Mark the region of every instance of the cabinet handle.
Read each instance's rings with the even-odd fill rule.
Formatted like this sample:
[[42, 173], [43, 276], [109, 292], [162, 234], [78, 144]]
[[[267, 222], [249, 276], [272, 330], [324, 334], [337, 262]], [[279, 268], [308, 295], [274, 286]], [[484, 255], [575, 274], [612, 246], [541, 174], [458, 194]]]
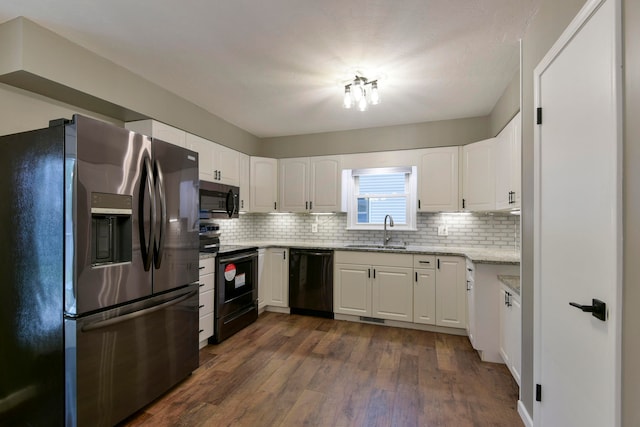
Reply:
[[221, 171], [218, 171], [218, 180], [221, 180]]
[[200, 333], [204, 332], [204, 329], [200, 329], [199, 332]]
[[274, 202], [274, 210], [278, 209], [277, 208], [276, 205], [277, 207], [276, 203], [278, 202]]
[[419, 198], [418, 203], [418, 209], [421, 209], [421, 201]]
[[422, 264], [430, 264], [430, 261], [426, 261], [420, 260], [419, 263]]
[[368, 278], [371, 278], [371, 269], [368, 269]]
[[242, 198], [241, 203], [241, 207], [243, 210], [244, 206], [244, 201]]
[[440, 269], [440, 259], [437, 259], [437, 269]]
[[415, 281], [418, 282], [418, 274], [419, 273], [415, 272]]
[[376, 276], [376, 271], [374, 267], [373, 272], [373, 277], [375, 280]]
[[283, 260], [286, 260], [286, 251], [283, 251]]
[[200, 307], [198, 308], [203, 308], [206, 306], [203, 304], [198, 306]]
[[305, 202], [305, 210], [308, 210], [308, 202]]
[[311, 200], [309, 203], [309, 209], [312, 210], [313, 208], [313, 203]]
[[204, 287], [205, 285], [206, 284], [203, 283], [199, 284], [199, 287]]
[[470, 285], [470, 281], [468, 280], [466, 281], [467, 285], [467, 291], [470, 291], [471, 290]]
[[199, 270], [202, 270], [206, 268], [205, 266], [201, 266], [200, 265]]
[[464, 198], [462, 200], [462, 208], [465, 209], [466, 202]]

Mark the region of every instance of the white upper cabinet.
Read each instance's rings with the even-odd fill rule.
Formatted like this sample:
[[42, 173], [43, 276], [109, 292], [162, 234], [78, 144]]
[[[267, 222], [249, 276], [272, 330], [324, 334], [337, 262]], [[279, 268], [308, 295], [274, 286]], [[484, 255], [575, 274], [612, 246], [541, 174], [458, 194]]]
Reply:
[[321, 156], [319, 157], [281, 159], [279, 168], [280, 174], [280, 205], [279, 210], [283, 212], [335, 212], [340, 210], [341, 196], [341, 156]]
[[419, 160], [418, 183], [418, 211], [423, 212], [450, 212], [459, 210], [459, 147], [445, 147], [420, 150]]
[[250, 212], [277, 212], [278, 190], [278, 159], [251, 156], [250, 161]]
[[240, 168], [240, 153], [237, 151], [221, 145], [213, 143], [213, 155], [214, 177], [215, 181], [234, 186], [239, 186]]
[[489, 139], [466, 145], [462, 147], [462, 160], [463, 194], [462, 209], [469, 211], [488, 211], [495, 210], [495, 138]]
[[188, 133], [186, 135], [186, 148], [198, 152], [199, 156], [199, 180], [214, 182], [213, 146], [212, 142], [201, 137]]
[[240, 153], [239, 152], [223, 146], [206, 139], [192, 134], [186, 133], [186, 147], [199, 153], [199, 172], [200, 180], [215, 182], [219, 182], [230, 185], [239, 186], [240, 164]]
[[134, 121], [125, 123], [125, 128], [138, 133], [153, 137], [178, 146], [185, 147], [186, 145], [186, 132], [165, 124], [151, 119], [146, 120]]
[[496, 209], [501, 210], [519, 208], [520, 204], [521, 139], [521, 124], [520, 113], [518, 113], [496, 137], [495, 167], [495, 171], [496, 180], [495, 185]]
[[279, 181], [280, 189], [279, 193], [280, 203], [279, 210], [282, 212], [305, 212], [309, 211], [309, 158], [296, 158], [280, 159], [279, 166]]
[[239, 152], [239, 186], [240, 190], [239, 211], [242, 212], [248, 212], [250, 208], [250, 156]]

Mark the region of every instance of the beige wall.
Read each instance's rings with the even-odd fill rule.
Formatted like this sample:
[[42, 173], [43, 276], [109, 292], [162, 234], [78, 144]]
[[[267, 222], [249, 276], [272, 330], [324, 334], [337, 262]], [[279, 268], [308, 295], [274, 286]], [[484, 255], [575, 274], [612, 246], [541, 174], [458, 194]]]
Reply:
[[58, 100], [85, 110], [94, 111], [121, 121], [137, 118], [149, 117], [209, 139], [248, 154], [257, 154], [259, 150], [258, 138], [116, 64], [103, 58], [24, 18], [17, 18], [0, 25], [0, 81]]
[[489, 136], [496, 136], [509, 122], [517, 113], [520, 109], [520, 70], [518, 70], [495, 105], [489, 117]]
[[623, 163], [624, 173], [623, 207], [624, 225], [623, 313], [622, 350], [622, 414], [623, 426], [640, 426], [640, 406], [637, 401], [640, 394], [640, 334], [637, 330], [640, 326], [640, 311], [637, 306], [640, 301], [640, 264], [638, 260], [640, 253], [640, 93], [640, 2], [636, 0], [623, 0], [624, 57], [625, 73], [624, 159]]
[[262, 156], [279, 158], [337, 154], [342, 154], [445, 146], [462, 145], [481, 140], [489, 137], [488, 116], [480, 117], [375, 128], [345, 131], [270, 138], [263, 138]]
[[77, 113], [112, 123], [119, 126], [124, 125], [121, 121], [64, 103], [20, 89], [6, 85], [0, 83], [0, 135], [4, 135], [47, 127], [50, 120], [60, 118], [70, 118], [73, 114]]

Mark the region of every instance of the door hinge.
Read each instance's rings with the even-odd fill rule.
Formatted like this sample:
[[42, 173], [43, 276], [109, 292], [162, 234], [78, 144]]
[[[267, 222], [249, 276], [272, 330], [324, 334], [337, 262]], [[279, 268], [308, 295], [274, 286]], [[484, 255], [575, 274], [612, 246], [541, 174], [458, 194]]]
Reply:
[[541, 402], [541, 398], [542, 390], [541, 384], [536, 384], [536, 394], [535, 398], [537, 402]]
[[536, 123], [537, 125], [541, 125], [542, 123], [542, 108], [540, 107], [539, 106], [536, 110]]

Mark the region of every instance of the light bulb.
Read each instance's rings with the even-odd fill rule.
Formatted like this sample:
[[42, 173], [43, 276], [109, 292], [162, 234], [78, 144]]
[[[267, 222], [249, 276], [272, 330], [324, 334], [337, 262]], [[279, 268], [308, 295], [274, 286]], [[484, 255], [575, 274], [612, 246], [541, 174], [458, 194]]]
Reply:
[[344, 102], [343, 106], [345, 107], [343, 108], [349, 109], [352, 107], [353, 99], [352, 101], [351, 90], [349, 86], [346, 86], [345, 89]]
[[380, 103], [380, 99], [377, 84], [377, 82], [373, 82], [372, 85], [370, 97], [371, 98], [371, 102], [374, 106]]
[[358, 102], [358, 107], [360, 111], [366, 111], [367, 109], [367, 102], [365, 94], [363, 93], [359, 101]]
[[356, 102], [359, 102], [362, 97], [363, 93], [363, 88], [360, 80], [356, 79], [353, 84], [352, 86], [354, 89], [353, 96]]

